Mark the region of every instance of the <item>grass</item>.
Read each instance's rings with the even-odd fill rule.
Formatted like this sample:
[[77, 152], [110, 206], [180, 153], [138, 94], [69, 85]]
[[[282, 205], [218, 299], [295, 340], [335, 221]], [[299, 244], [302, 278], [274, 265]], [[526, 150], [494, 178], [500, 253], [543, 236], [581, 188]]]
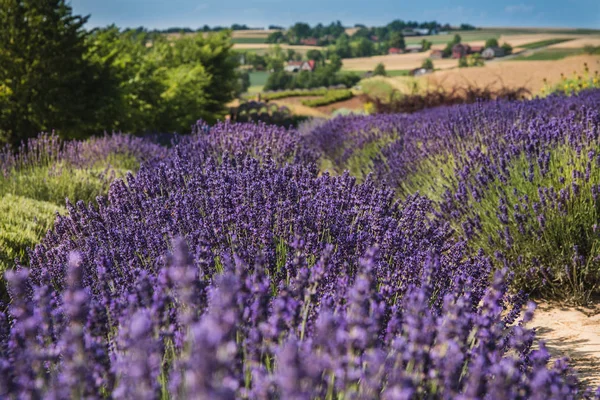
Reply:
[[556, 38], [554, 39], [549, 39], [530, 43], [518, 46], [518, 47], [528, 49], [535, 49], [565, 42], [566, 42], [574, 39], [570, 38]]
[[560, 60], [573, 55], [581, 54], [583, 53], [581, 49], [573, 49], [566, 48], [562, 49], [545, 49], [529, 55], [523, 55], [510, 59], [516, 61], [549, 61]]
[[374, 79], [367, 80], [363, 80], [360, 84], [364, 93], [371, 97], [378, 98], [385, 100], [389, 100], [390, 96], [394, 93], [395, 89], [392, 85], [384, 80]]
[[266, 38], [262, 37], [233, 37], [231, 40], [232, 43], [237, 44], [265, 44], [266, 42]]
[[[403, 69], [399, 70], [387, 70], [386, 73], [388, 77], [407, 76], [411, 75], [410, 74], [410, 70]], [[344, 71], [342, 72], [355, 73], [362, 76], [363, 75], [368, 72], [367, 70], [364, 70], [360, 71]]]
[[435, 45], [438, 44], [444, 44], [449, 42], [453, 39], [455, 34], [459, 34], [461, 37], [463, 42], [478, 41], [484, 41], [493, 38], [500, 38], [500, 32], [482, 31], [454, 31], [447, 35], [440, 35], [409, 37], [405, 37], [405, 44], [420, 44], [424, 38], [425, 39]]
[[270, 72], [264, 71], [253, 71], [249, 73], [250, 81], [250, 86], [258, 86], [263, 87], [266, 83], [270, 75]]

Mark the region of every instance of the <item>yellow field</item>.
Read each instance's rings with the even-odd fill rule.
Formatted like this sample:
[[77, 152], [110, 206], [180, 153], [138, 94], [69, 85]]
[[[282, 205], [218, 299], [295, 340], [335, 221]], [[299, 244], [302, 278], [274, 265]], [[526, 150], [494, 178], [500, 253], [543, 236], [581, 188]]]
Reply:
[[559, 83], [561, 78], [561, 72], [568, 76], [574, 73], [582, 74], [584, 70], [584, 63], [587, 63], [591, 71], [600, 70], [600, 56], [582, 55], [554, 61], [505, 61], [491, 62], [482, 67], [437, 71], [431, 74], [417, 78], [423, 86], [435, 87], [439, 86], [449, 89], [471, 84], [482, 87], [490, 85], [497, 88], [504, 85], [508, 87], [525, 87], [535, 95], [539, 93], [544, 85], [543, 80], [546, 79], [552, 85]]

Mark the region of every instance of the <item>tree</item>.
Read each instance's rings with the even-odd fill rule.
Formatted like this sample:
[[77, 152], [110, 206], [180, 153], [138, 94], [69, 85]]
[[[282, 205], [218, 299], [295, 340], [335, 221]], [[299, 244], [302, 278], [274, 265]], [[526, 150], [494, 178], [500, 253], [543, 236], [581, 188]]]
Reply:
[[269, 34], [266, 40], [267, 43], [280, 43], [284, 41], [286, 39], [285, 38], [284, 34], [280, 31], [276, 31]]
[[461, 68], [465, 68], [469, 66], [466, 57], [461, 57], [458, 61], [458, 67]]
[[319, 64], [323, 64], [325, 60], [325, 58], [322, 52], [318, 50], [314, 49], [312, 49], [307, 51], [306, 56], [308, 60], [313, 60], [317, 63]]
[[346, 34], [342, 34], [338, 39], [336, 42], [335, 49], [335, 54], [340, 57], [343, 58], [348, 58], [352, 56], [352, 50], [350, 44], [349, 38]]
[[485, 48], [495, 47], [499, 47], [498, 40], [495, 38], [491, 38], [487, 40], [486, 40], [485, 44]]
[[106, 72], [100, 65], [96, 65], [87, 58], [86, 33], [83, 27], [88, 18], [72, 14], [72, 9], [65, 0], [0, 0], [0, 142], [15, 144], [42, 131], [56, 130], [61, 135], [67, 137], [78, 137], [89, 133], [97, 128], [97, 111], [111, 89], [100, 80]]
[[462, 38], [461, 37], [459, 34], [455, 34], [455, 35], [451, 43], [454, 45], [457, 44], [461, 43]]
[[433, 61], [429, 58], [428, 58], [424, 60], [421, 67], [422, 68], [429, 70], [433, 70], [434, 68]]
[[428, 41], [425, 39], [423, 39], [421, 44], [422, 44], [423, 51], [427, 51], [431, 49], [432, 43], [433, 42]]
[[376, 76], [387, 76], [387, 71], [386, 73], [385, 67], [383, 63], [378, 63], [373, 72], [373, 75]]
[[394, 48], [405, 49], [406, 46], [405, 43], [404, 37], [401, 32], [395, 32], [391, 34], [389, 42], [389, 47]]
[[506, 56], [512, 54], [513, 48], [511, 45], [505, 42], [501, 47], [504, 51]]

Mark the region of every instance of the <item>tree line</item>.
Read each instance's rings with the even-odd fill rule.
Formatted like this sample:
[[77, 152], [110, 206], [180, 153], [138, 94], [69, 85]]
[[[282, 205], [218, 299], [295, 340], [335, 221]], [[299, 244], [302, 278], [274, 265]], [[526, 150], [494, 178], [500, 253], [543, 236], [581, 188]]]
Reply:
[[15, 144], [42, 131], [54, 131], [64, 138], [82, 138], [107, 131], [119, 131], [135, 133], [164, 132], [186, 132], [195, 121], [201, 118], [211, 122], [223, 117], [227, 112], [225, 105], [243, 90], [243, 84], [237, 71], [238, 57], [233, 53], [229, 31], [192, 35], [173, 41], [162, 35], [139, 29], [123, 31], [114, 26], [86, 31], [85, 26], [89, 16], [75, 16], [66, 0], [0, 0], [0, 143]]

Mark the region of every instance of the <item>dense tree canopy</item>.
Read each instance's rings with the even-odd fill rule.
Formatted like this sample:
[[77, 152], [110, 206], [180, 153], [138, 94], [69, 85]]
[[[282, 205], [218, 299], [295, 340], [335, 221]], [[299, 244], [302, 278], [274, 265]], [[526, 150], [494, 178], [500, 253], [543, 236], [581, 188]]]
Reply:
[[236, 70], [239, 62], [231, 49], [230, 31], [207, 34], [191, 34], [173, 41], [158, 33], [150, 33], [143, 29], [120, 30], [114, 26], [89, 32], [83, 29], [88, 17], [75, 16], [65, 0], [0, 0], [0, 142], [16, 144], [43, 131], [55, 130], [60, 135], [67, 138], [84, 137], [106, 131], [118, 130], [132, 133], [186, 131], [197, 120], [215, 121], [226, 114], [225, 104], [234, 98], [242, 88], [242, 81]]

